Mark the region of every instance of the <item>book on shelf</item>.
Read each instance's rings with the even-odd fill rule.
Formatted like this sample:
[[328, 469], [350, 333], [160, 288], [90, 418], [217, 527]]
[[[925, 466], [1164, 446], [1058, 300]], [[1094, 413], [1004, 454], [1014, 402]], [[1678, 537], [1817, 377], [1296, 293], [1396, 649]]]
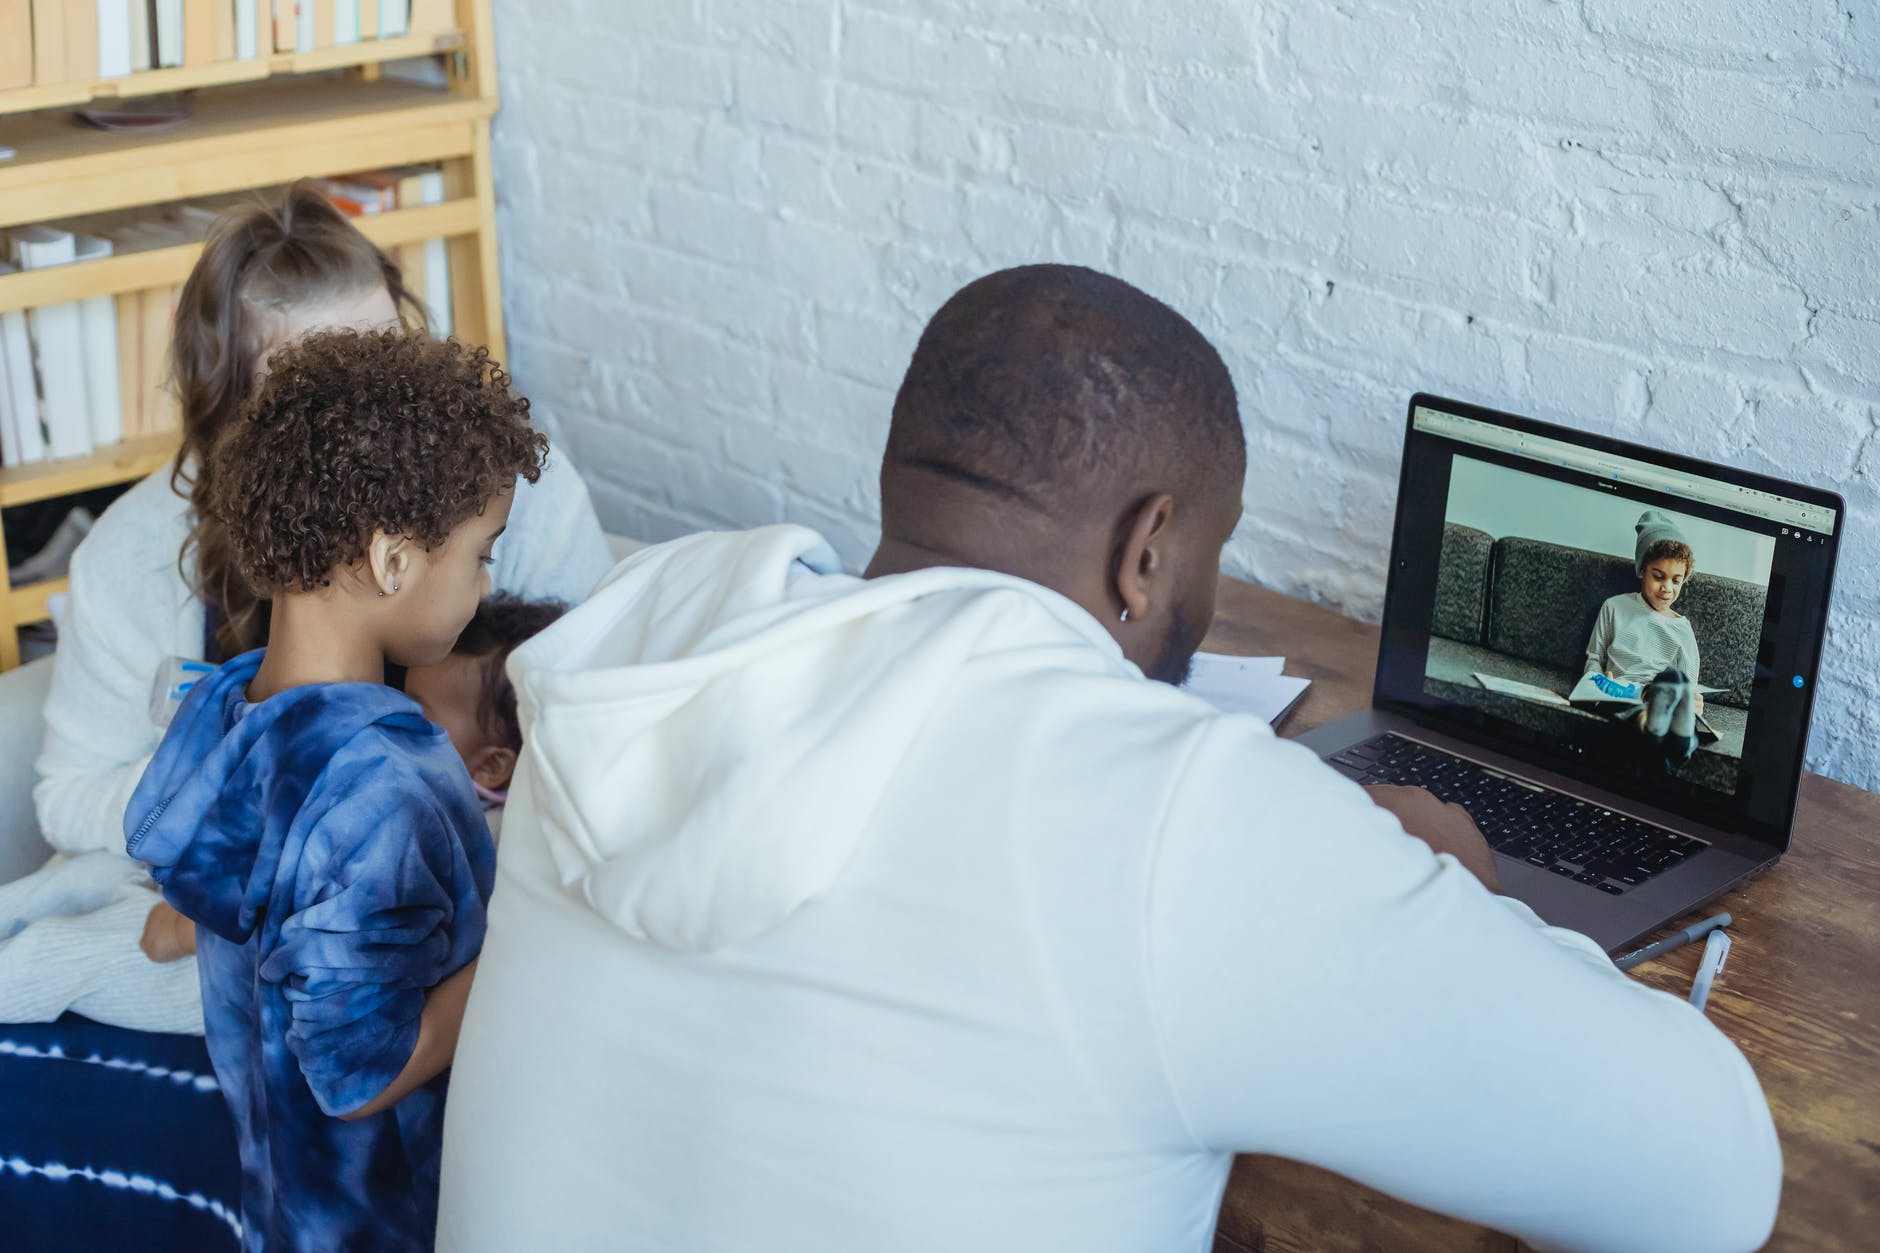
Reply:
[[171, 381], [169, 354], [175, 307], [180, 287], [151, 288], [141, 293], [141, 349], [143, 417], [142, 435], [151, 435], [174, 429], [179, 425], [179, 406]]
[[410, 0], [379, 0], [377, 37], [382, 39], [399, 37], [407, 33], [410, 28]]
[[432, 34], [450, 29], [455, 23], [454, 9], [451, 0], [409, 0], [408, 32], [412, 34]]
[[[0, 445], [6, 464], [17, 465], [38, 463], [46, 458], [46, 448], [35, 383], [29, 332], [24, 310], [11, 310], [0, 314], [0, 375], [4, 375], [5, 396], [0, 401], [0, 420], [4, 421]], [[0, 274], [13, 273], [16, 267], [0, 257]]]
[[[20, 435], [16, 422], [11, 387], [10, 371], [3, 340], [0, 340], [0, 468], [23, 464]], [[4, 327], [0, 325], [0, 336], [4, 336]]]
[[119, 77], [133, 73], [131, 9], [136, 6], [123, 0], [95, 0], [98, 35], [96, 74], [101, 78]]
[[[40, 414], [45, 431], [48, 455], [55, 459], [83, 455], [91, 450], [90, 419], [86, 395], [83, 330], [79, 303], [69, 302], [26, 310]], [[10, 260], [23, 271], [69, 264], [75, 260], [75, 239], [70, 233], [43, 226], [12, 227], [8, 233]]]
[[[95, 448], [116, 443], [123, 439], [123, 419], [119, 377], [117, 312], [114, 297], [100, 294], [80, 302], [80, 318], [84, 341], [84, 377], [91, 443]], [[78, 261], [100, 260], [112, 256], [113, 248], [109, 239], [95, 236], [73, 235], [75, 256]]]
[[33, 48], [34, 82], [42, 85], [66, 82], [68, 68], [64, 38], [65, 29], [63, 0], [32, 0], [30, 20]]
[[118, 382], [124, 439], [135, 438], [145, 434], [141, 409], [141, 292], [125, 292], [113, 297], [116, 315]]
[[397, 209], [400, 204], [399, 196], [400, 178], [396, 173], [370, 172], [314, 180], [317, 188], [335, 207], [348, 216], [368, 216]]
[[130, 46], [132, 69], [133, 73], [151, 70], [155, 64], [153, 0], [128, 0], [130, 33]]
[[217, 39], [218, 35], [217, 12], [224, 12], [231, 23], [233, 18], [233, 5], [231, 0], [179, 0], [181, 8], [182, 34], [182, 64], [190, 66], [197, 66], [211, 63], [218, 59]]
[[174, 429], [178, 419], [177, 401], [170, 383], [170, 335], [177, 288], [153, 288], [116, 297], [119, 329], [120, 385], [125, 439], [146, 437]]
[[214, 28], [214, 59], [220, 61], [235, 59], [236, 55], [235, 39], [237, 10], [247, 7], [248, 0], [201, 0], [210, 7], [210, 19]]
[[318, 0], [297, 0], [295, 7], [296, 12], [295, 31], [295, 48], [299, 51], [311, 51], [318, 46], [318, 31], [319, 5]]
[[378, 38], [380, 0], [358, 0], [359, 16], [359, 36], [361, 40]]
[[157, 68], [175, 68], [184, 65], [185, 41], [185, 29], [182, 0], [153, 0], [153, 15], [155, 61]]
[[361, 35], [360, 14], [360, 0], [330, 0], [333, 17], [333, 43], [337, 45], [349, 45], [359, 42]]
[[65, 0], [64, 8], [66, 69], [64, 77], [69, 81], [82, 82], [98, 77], [100, 68], [100, 14], [94, 0]]
[[233, 7], [234, 25], [234, 57], [244, 60], [254, 59], [260, 55], [259, 32], [265, 28], [266, 22], [257, 18], [264, 7], [271, 16], [270, 0], [236, 0]]
[[30, 86], [34, 77], [33, 56], [32, 0], [0, 0], [0, 91]]
[[[451, 335], [454, 329], [448, 245], [446, 240], [439, 238], [423, 243], [425, 299], [433, 332], [441, 338]], [[446, 198], [442, 172], [433, 171], [422, 175], [422, 204], [439, 204]]]

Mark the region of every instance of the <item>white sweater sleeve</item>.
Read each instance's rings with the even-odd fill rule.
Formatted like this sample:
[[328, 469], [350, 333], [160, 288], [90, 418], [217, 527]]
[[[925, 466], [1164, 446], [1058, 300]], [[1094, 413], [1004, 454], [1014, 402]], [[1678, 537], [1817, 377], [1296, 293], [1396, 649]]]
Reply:
[[1609, 600], [1602, 605], [1589, 638], [1581, 676], [1604, 672], [1607, 665], [1607, 651], [1612, 642], [1614, 631], [1614, 615], [1612, 602]]
[[1759, 1247], [1773, 1227], [1782, 1164], [1771, 1116], [1754, 1074], [1733, 1044], [1687, 1003], [1629, 980], [1587, 938], [1542, 926], [1527, 907], [1491, 895], [1451, 857], [1438, 857], [1308, 751], [1224, 718], [1204, 733], [1169, 809], [1145, 923], [1150, 1010], [1162, 1039], [1172, 1093], [1197, 1141], [1213, 1150], [1271, 1153], [1325, 1167], [1410, 1202], [1516, 1235], [1543, 1249], [1731, 1251]]
[[528, 599], [552, 598], [579, 605], [614, 564], [584, 481], [567, 461], [566, 453], [558, 447], [552, 450], [537, 483], [519, 482], [508, 529], [499, 541], [492, 583], [497, 590]]
[[55, 654], [33, 801], [44, 837], [55, 849], [70, 854], [106, 849], [124, 852], [124, 811], [160, 736], [147, 708], [152, 684], [162, 664], [175, 651], [179, 600], [187, 596], [173, 551], [162, 557], [174, 529], [145, 505], [162, 499], [140, 487], [113, 508], [76, 550], [71, 564], [71, 602]]

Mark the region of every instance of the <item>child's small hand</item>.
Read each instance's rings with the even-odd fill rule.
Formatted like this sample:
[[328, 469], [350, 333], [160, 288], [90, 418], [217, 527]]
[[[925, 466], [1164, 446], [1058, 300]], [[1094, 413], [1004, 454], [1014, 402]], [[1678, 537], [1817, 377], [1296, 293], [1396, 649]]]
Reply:
[[141, 949], [150, 960], [157, 963], [168, 963], [193, 955], [196, 951], [195, 924], [165, 902], [159, 902], [148, 914], [140, 945]]

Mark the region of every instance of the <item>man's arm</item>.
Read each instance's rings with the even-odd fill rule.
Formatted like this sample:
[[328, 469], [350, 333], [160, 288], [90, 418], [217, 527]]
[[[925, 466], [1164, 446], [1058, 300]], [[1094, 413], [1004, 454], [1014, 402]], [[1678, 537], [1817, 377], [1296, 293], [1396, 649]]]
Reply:
[[1326, 1167], [1410, 1202], [1515, 1234], [1542, 1248], [1730, 1250], [1759, 1246], [1772, 1226], [1782, 1173], [1771, 1116], [1754, 1075], [1736, 1048], [1690, 1005], [1627, 979], [1583, 936], [1541, 926], [1527, 907], [1492, 896], [1453, 860], [1404, 835], [1396, 820], [1300, 747], [1270, 740], [1222, 719], [1191, 757], [1163, 835], [1146, 923], [1151, 1013], [1163, 1041], [1171, 1090], [1198, 1142], [1214, 1150], [1274, 1153]]
[[366, 1118], [389, 1108], [448, 1068], [453, 1060], [476, 965], [473, 961], [431, 989], [425, 999], [416, 1046], [404, 1068], [381, 1093], [362, 1106], [341, 1116], [342, 1120], [351, 1121]]

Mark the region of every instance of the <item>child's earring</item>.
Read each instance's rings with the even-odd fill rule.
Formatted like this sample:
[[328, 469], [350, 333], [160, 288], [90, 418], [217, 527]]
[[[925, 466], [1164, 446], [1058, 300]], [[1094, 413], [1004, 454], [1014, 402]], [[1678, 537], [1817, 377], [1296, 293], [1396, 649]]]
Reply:
[[1129, 620], [1129, 611], [1127, 607], [1124, 607], [1120, 616], [1120, 622], [1126, 624]]

